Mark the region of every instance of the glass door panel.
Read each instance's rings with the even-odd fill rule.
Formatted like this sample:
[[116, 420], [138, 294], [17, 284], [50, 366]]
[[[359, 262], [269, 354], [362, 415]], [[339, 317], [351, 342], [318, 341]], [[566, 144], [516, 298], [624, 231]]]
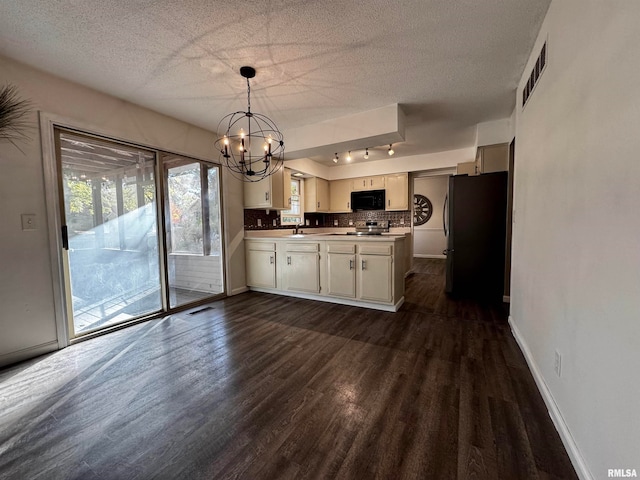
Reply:
[[164, 154], [163, 159], [166, 189], [165, 212], [169, 298], [169, 306], [173, 308], [224, 293], [221, 230], [221, 220], [219, 170], [217, 166], [200, 161]]
[[68, 250], [64, 257], [67, 261], [65, 278], [71, 305], [66, 305], [72, 337], [162, 310], [156, 196], [155, 153], [124, 145], [96, 139], [56, 129], [56, 141], [60, 166], [60, 180], [64, 210], [62, 224], [66, 226]]

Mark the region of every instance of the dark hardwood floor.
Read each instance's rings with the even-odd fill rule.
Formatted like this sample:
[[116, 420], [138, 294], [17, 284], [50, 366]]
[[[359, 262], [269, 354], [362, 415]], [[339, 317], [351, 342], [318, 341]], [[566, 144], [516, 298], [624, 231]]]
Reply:
[[444, 295], [444, 261], [417, 259], [414, 272], [407, 280], [407, 302], [396, 314], [258, 293], [243, 294], [211, 304], [211, 308], [194, 314], [184, 313], [124, 329], [0, 371], [0, 479], [294, 479], [317, 478], [370, 479], [577, 479], [532, 377], [507, 324], [504, 308], [451, 300]]

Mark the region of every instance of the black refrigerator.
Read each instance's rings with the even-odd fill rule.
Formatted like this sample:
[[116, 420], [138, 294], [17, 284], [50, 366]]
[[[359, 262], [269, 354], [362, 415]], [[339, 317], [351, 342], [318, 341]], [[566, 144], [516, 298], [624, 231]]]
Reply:
[[443, 216], [447, 238], [447, 249], [443, 252], [446, 256], [446, 292], [456, 298], [470, 298], [490, 302], [502, 302], [504, 285], [507, 194], [508, 172], [497, 172], [474, 176], [462, 175], [451, 176]]

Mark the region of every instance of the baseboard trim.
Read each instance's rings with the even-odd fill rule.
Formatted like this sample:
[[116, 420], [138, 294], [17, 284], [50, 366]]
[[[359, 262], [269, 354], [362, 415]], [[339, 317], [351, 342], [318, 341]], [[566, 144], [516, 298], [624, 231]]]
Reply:
[[250, 287], [251, 292], [252, 291], [267, 293], [305, 299], [351, 306], [366, 308], [390, 312], [397, 312], [403, 304], [405, 300], [404, 295], [395, 305], [387, 304], [379, 304], [371, 302], [352, 300], [347, 298], [333, 297], [285, 291], [259, 287]]
[[244, 287], [240, 287], [233, 289], [229, 295], [230, 296], [232, 296], [247, 292], [250, 289], [246, 286], [242, 286]]
[[9, 365], [55, 351], [59, 349], [58, 342], [57, 340], [49, 342], [2, 355], [0, 355], [0, 367]]
[[554, 398], [545, 381], [529, 349], [527, 344], [514, 321], [512, 316], [509, 316], [509, 325], [518, 345], [524, 356], [538, 388], [544, 400], [551, 418], [567, 451], [576, 473], [581, 480], [594, 480], [574, 439], [556, 403]]
[[417, 258], [425, 258], [442, 259], [446, 259], [446, 255], [442, 255], [438, 254], [434, 255], [424, 254], [415, 254], [415, 252], [413, 256]]

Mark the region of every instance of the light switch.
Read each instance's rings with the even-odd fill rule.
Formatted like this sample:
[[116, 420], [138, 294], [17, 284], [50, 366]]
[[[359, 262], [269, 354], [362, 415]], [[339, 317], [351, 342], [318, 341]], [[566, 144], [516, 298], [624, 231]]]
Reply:
[[22, 214], [21, 216], [22, 230], [25, 231], [32, 230], [36, 230], [36, 215], [34, 214]]

